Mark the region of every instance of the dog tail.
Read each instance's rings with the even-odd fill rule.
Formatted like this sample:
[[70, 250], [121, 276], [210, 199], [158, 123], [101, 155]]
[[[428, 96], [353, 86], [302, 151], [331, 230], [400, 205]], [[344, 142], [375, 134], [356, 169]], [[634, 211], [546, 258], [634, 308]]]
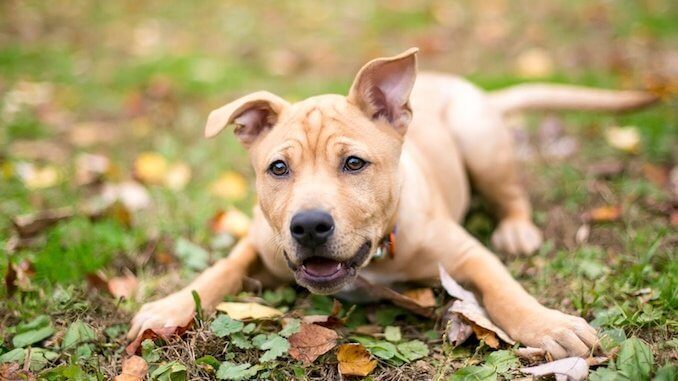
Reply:
[[566, 85], [561, 85], [542, 83], [522, 84], [495, 91], [489, 93], [490, 101], [500, 110], [504, 113], [529, 110], [569, 110], [622, 112], [639, 108], [649, 105], [657, 101], [658, 97], [648, 92], [642, 91], [617, 91]]

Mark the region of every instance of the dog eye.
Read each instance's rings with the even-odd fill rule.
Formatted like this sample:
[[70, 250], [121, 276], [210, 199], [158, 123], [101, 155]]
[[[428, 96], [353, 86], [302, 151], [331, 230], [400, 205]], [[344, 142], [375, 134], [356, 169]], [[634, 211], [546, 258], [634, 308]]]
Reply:
[[362, 169], [367, 165], [366, 161], [358, 157], [354, 156], [349, 156], [346, 160], [344, 164], [343, 170], [349, 172], [354, 172], [358, 171]]
[[277, 160], [270, 164], [268, 171], [273, 175], [277, 177], [281, 177], [286, 175], [290, 172], [289, 171], [287, 164], [283, 161], [281, 160]]

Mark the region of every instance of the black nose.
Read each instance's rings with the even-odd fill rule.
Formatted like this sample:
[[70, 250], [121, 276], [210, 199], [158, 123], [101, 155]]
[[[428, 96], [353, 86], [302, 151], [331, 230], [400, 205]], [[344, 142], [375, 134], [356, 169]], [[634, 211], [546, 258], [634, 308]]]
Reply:
[[325, 243], [333, 233], [334, 229], [334, 222], [332, 217], [329, 213], [319, 210], [311, 210], [296, 213], [291, 220], [290, 229], [292, 235], [298, 243], [307, 248], [315, 248]]

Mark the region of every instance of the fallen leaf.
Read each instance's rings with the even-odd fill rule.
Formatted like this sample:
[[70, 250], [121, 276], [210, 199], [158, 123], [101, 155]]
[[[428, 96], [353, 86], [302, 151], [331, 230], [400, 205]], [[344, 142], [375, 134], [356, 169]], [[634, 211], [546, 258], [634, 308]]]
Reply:
[[145, 360], [141, 357], [137, 356], [131, 356], [123, 361], [121, 374], [115, 377], [113, 381], [140, 381], [144, 380], [148, 370], [148, 365]]
[[27, 370], [22, 369], [19, 364], [15, 363], [4, 363], [0, 365], [0, 380], [5, 381], [33, 381], [38, 379], [33, 374]]
[[87, 121], [74, 124], [68, 129], [68, 138], [69, 142], [78, 147], [87, 147], [102, 144], [111, 144], [120, 140], [123, 135], [121, 129], [114, 126], [110, 123], [102, 121]]
[[587, 175], [595, 177], [610, 178], [617, 175], [621, 174], [624, 170], [624, 163], [618, 160], [610, 159], [606, 159], [606, 160], [587, 165]]
[[621, 206], [615, 205], [610, 206], [604, 206], [592, 209], [585, 213], [584, 212], [583, 218], [585, 221], [598, 222], [611, 222], [616, 221], [620, 218], [622, 214], [622, 210]]
[[117, 184], [106, 184], [103, 188], [100, 197], [104, 209], [119, 201], [128, 209], [133, 212], [149, 208], [152, 203], [151, 198], [145, 187], [137, 182], [131, 181], [128, 181]]
[[52, 187], [60, 183], [62, 179], [61, 175], [57, 167], [50, 165], [39, 167], [29, 163], [17, 163], [15, 166], [15, 172], [28, 189], [33, 190], [42, 189]]
[[591, 231], [590, 225], [585, 223], [580, 226], [575, 234], [575, 242], [580, 245], [586, 243], [588, 240], [590, 233], [590, 229]]
[[384, 328], [380, 326], [375, 324], [370, 324], [368, 325], [361, 325], [357, 327], [354, 329], [355, 333], [366, 335], [374, 336], [382, 334]]
[[237, 320], [250, 319], [270, 319], [282, 315], [281, 310], [255, 303], [224, 302], [223, 302], [216, 306], [216, 310], [226, 313], [232, 318]]
[[335, 331], [315, 324], [310, 324], [302, 323], [299, 332], [292, 334], [289, 338], [290, 348], [289, 353], [291, 357], [302, 362], [305, 365], [309, 365], [314, 362], [317, 358], [335, 347], [338, 335]]
[[114, 277], [107, 281], [107, 285], [108, 291], [116, 298], [120, 298], [131, 299], [135, 294], [139, 286], [139, 282], [137, 277], [130, 273], [123, 276]]
[[447, 326], [446, 330], [448, 334], [446, 336], [450, 344], [456, 347], [462, 344], [473, 334], [473, 330], [471, 326], [467, 323], [456, 313], [451, 312], [448, 308], [448, 313], [446, 313]]
[[130, 356], [140, 352], [141, 344], [144, 340], [154, 340], [158, 338], [168, 341], [173, 335], [180, 336], [188, 330], [193, 325], [193, 319], [186, 326], [180, 327], [175, 327], [151, 328], [147, 329], [139, 335], [125, 348], [126, 353]]
[[52, 209], [30, 214], [21, 215], [13, 218], [12, 222], [20, 237], [25, 238], [34, 236], [40, 233], [57, 222], [64, 219], [70, 218], [74, 216], [74, 209], [69, 207]]
[[641, 138], [637, 127], [632, 126], [620, 127], [609, 127], [605, 132], [605, 138], [609, 145], [624, 152], [636, 154], [640, 151]]
[[214, 182], [210, 186], [210, 192], [214, 195], [230, 201], [236, 201], [244, 199], [247, 195], [248, 189], [247, 181], [240, 173], [229, 171], [224, 173]]
[[165, 176], [163, 180], [164, 184], [169, 188], [175, 190], [181, 190], [187, 185], [191, 178], [191, 169], [189, 165], [182, 162], [178, 162], [171, 165], [167, 170]]
[[499, 344], [497, 337], [508, 344], [512, 345], [516, 342], [510, 338], [510, 336], [492, 322], [485, 311], [478, 302], [474, 294], [462, 288], [457, 282], [452, 279], [442, 266], [439, 263], [439, 275], [443, 286], [448, 293], [459, 300], [454, 301], [449, 311], [457, 314], [467, 322], [471, 324], [472, 329], [478, 338], [485, 341], [488, 345], [494, 348], [498, 348]]
[[515, 61], [515, 70], [518, 75], [524, 78], [541, 78], [546, 77], [552, 74], [554, 70], [554, 62], [552, 57], [547, 50], [539, 48], [532, 48], [527, 50], [526, 50], [519, 54]]
[[303, 323], [316, 324], [328, 328], [335, 328], [340, 327], [344, 325], [345, 321], [335, 316], [325, 315], [307, 315], [302, 318]]
[[110, 171], [112, 167], [110, 161], [107, 157], [100, 155], [90, 154], [82, 154], [77, 157], [75, 163], [75, 183], [80, 186], [94, 183], [100, 181], [106, 173]]
[[215, 233], [226, 233], [238, 237], [243, 237], [248, 233], [251, 222], [250, 218], [239, 210], [234, 208], [231, 208], [226, 211], [220, 211], [214, 216], [210, 222], [211, 230]]
[[588, 376], [589, 370], [589, 366], [585, 360], [579, 357], [569, 357], [537, 366], [519, 369], [523, 373], [535, 376], [555, 375], [556, 381], [584, 381]]
[[670, 171], [667, 167], [655, 165], [650, 163], [644, 163], [642, 167], [643, 176], [648, 180], [654, 184], [661, 188], [665, 187], [669, 182]]
[[63, 163], [68, 158], [69, 154], [67, 147], [61, 144], [51, 140], [13, 140], [9, 145], [7, 150], [10, 157], [18, 159], [56, 163]]
[[340, 346], [337, 352], [337, 356], [339, 372], [343, 375], [348, 375], [365, 377], [371, 373], [376, 368], [377, 362], [375, 359], [371, 359], [370, 354], [364, 346], [360, 344], [350, 343], [352, 344], [344, 344]]
[[434, 312], [432, 308], [423, 306], [421, 305], [415, 300], [386, 287], [372, 284], [364, 278], [358, 275], [355, 282], [355, 286], [361, 288], [371, 296], [380, 299], [386, 299], [392, 302], [396, 305], [417, 314], [428, 318], [432, 317]]
[[423, 307], [435, 307], [437, 303], [436, 302], [434, 294], [431, 288], [421, 288], [417, 289], [409, 290], [403, 292], [403, 295], [412, 299], [418, 304]]
[[160, 154], [153, 152], [146, 152], [141, 154], [136, 158], [133, 166], [133, 170], [135, 178], [144, 183], [149, 184], [162, 184], [165, 180], [168, 170], [168, 164], [166, 159]]

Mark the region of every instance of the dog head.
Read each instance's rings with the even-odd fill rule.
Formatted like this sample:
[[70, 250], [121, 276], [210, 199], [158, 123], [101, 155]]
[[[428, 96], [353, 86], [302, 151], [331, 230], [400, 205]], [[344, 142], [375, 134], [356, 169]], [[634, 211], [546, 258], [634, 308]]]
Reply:
[[234, 124], [236, 136], [247, 150], [256, 174], [256, 187], [260, 208], [275, 233], [276, 243], [299, 284], [315, 293], [330, 294], [338, 291], [353, 279], [360, 268], [365, 266], [388, 230], [392, 228], [400, 194], [399, 160], [404, 136], [412, 117], [408, 99], [416, 77], [416, 48], [396, 56], [376, 59], [366, 64], [358, 73], [347, 96], [325, 95], [314, 97], [292, 104], [268, 92], [252, 93], [213, 111], [208, 118], [205, 133], [207, 137], [215, 136], [226, 126]]

